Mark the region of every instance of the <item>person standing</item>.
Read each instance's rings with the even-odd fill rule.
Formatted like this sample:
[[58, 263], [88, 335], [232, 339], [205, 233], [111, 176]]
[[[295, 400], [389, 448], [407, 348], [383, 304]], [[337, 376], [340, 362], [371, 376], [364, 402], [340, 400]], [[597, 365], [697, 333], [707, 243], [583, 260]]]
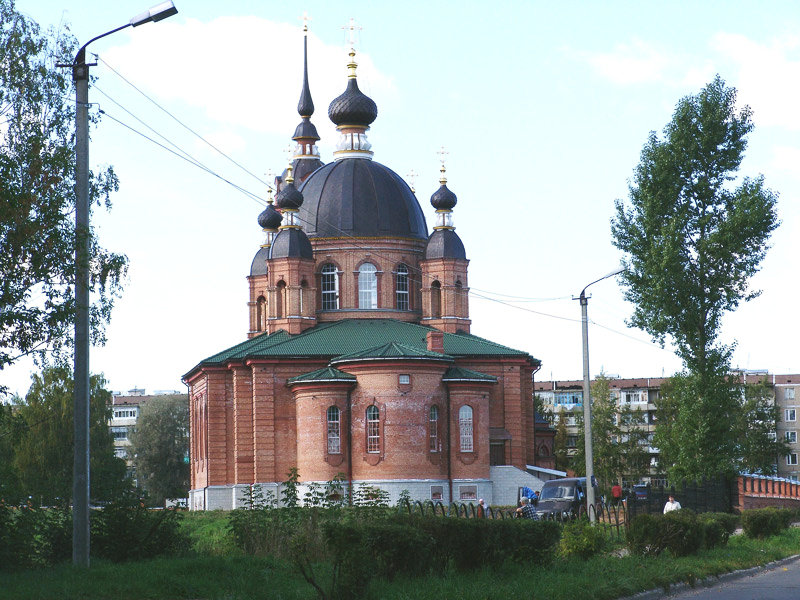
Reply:
[[668, 498], [668, 502], [664, 505], [663, 513], [666, 514], [672, 511], [681, 509], [681, 506], [679, 502], [675, 500], [674, 495], [670, 494]]

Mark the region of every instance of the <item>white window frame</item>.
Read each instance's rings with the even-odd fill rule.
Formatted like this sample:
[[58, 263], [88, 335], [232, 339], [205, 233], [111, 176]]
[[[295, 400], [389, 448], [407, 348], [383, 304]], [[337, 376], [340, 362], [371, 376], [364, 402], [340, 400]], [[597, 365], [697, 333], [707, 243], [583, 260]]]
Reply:
[[375, 405], [370, 405], [366, 410], [365, 414], [366, 422], [366, 449], [367, 453], [380, 453], [380, 409]]
[[398, 267], [395, 276], [396, 306], [398, 310], [410, 310], [409, 280], [409, 270], [406, 264], [401, 263]]
[[788, 443], [793, 444], [797, 443], [797, 431], [795, 430], [790, 430], [785, 432], [786, 440]]
[[328, 454], [341, 454], [341, 410], [336, 406], [329, 406], [326, 412], [327, 432], [327, 448]]
[[408, 374], [399, 374], [398, 377], [398, 384], [401, 385], [410, 385], [411, 381], [410, 380], [410, 375]]
[[784, 395], [784, 399], [789, 400], [794, 400], [795, 398], [795, 388], [793, 387], [787, 387], [789, 388], [785, 388]]
[[466, 501], [477, 500], [477, 485], [459, 485], [459, 501]]
[[467, 405], [463, 405], [459, 410], [460, 451], [466, 453], [470, 453], [474, 451], [474, 443], [473, 408]]
[[439, 448], [438, 423], [439, 417], [439, 410], [437, 405], [433, 405], [429, 408], [428, 415], [429, 441], [429, 452], [438, 452]]
[[432, 485], [430, 489], [430, 497], [431, 501], [436, 502], [441, 502], [444, 500], [443, 493], [445, 488], [441, 485]]
[[798, 465], [798, 454], [796, 453], [791, 453], [786, 455], [786, 462], [787, 466], [794, 466]]
[[339, 289], [338, 274], [335, 264], [329, 263], [323, 266], [320, 272], [321, 276], [320, 281], [322, 293], [322, 310], [339, 310]]
[[796, 407], [792, 406], [785, 409], [784, 418], [784, 422], [796, 422]]
[[358, 270], [359, 304], [359, 309], [374, 309], [378, 308], [377, 277], [377, 267], [371, 263], [368, 262], [361, 265]]

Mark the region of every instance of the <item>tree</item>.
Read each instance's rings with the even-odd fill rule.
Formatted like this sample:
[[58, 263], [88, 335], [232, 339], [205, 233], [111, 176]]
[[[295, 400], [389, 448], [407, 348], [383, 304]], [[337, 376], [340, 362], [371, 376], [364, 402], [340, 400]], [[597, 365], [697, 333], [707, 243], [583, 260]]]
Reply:
[[[670, 123], [664, 128], [664, 140], [652, 132], [644, 148], [629, 189], [629, 206], [618, 200], [612, 226], [613, 243], [624, 253], [622, 279], [626, 297], [635, 307], [629, 325], [643, 329], [662, 345], [669, 337], [687, 370], [686, 378], [675, 385], [676, 422], [670, 431], [681, 436], [673, 442], [675, 463], [668, 465], [672, 475], [695, 477], [735, 471], [736, 453], [729, 424], [722, 419], [738, 412], [738, 398], [730, 389], [727, 379], [732, 348], [717, 341], [723, 315], [759, 294], [747, 286], [766, 254], [768, 238], [778, 225], [775, 194], [765, 187], [763, 177], [745, 178], [735, 186], [733, 179], [741, 164], [749, 133], [753, 128], [749, 106], [736, 111], [736, 92], [717, 77], [698, 94], [680, 100]], [[667, 441], [662, 433], [659, 448]]]
[[567, 439], [568, 435], [566, 425], [566, 413], [562, 412], [556, 422], [556, 431], [553, 442], [553, 451], [555, 462], [555, 469], [565, 471], [570, 464], [569, 451], [567, 447]]
[[188, 462], [189, 450], [189, 415], [188, 398], [184, 395], [166, 395], [151, 398], [142, 406], [136, 429], [130, 436], [132, 446], [133, 460], [139, 484], [148, 492], [151, 502], [162, 506], [167, 498], [182, 498], [188, 496], [190, 471]]
[[739, 448], [738, 454], [741, 458], [739, 470], [743, 472], [773, 475], [777, 473], [777, 460], [789, 453], [789, 445], [785, 438], [778, 438], [776, 434], [777, 423], [780, 418], [780, 407], [775, 403], [772, 389], [765, 379], [757, 383], [740, 386], [743, 399], [739, 425], [740, 433], [737, 437]]
[[[68, 504], [72, 495], [73, 475], [73, 378], [67, 367], [50, 367], [32, 377], [32, 384], [23, 403], [18, 404], [18, 414], [23, 424], [17, 436], [13, 462], [18, 477], [21, 492], [44, 504]], [[109, 501], [128, 488], [125, 463], [114, 455], [113, 440], [108, 424], [110, 416], [110, 392], [104, 389], [105, 381], [101, 374], [90, 377], [90, 472], [91, 498], [95, 501]]]
[[[75, 112], [70, 69], [56, 67], [57, 63], [71, 64], [77, 45], [67, 29], [42, 33], [36, 23], [16, 11], [13, 0], [0, 0], [0, 182], [0, 364], [0, 369], [27, 354], [46, 362], [50, 358], [62, 359], [70, 346], [74, 311], [74, 250], [75, 168], [74, 135]], [[94, 303], [91, 308], [92, 335], [96, 343], [103, 342], [103, 330], [127, 267], [127, 257], [104, 250], [92, 233], [90, 274]], [[119, 187], [113, 169], [107, 168], [90, 176], [90, 200], [93, 206], [103, 200], [108, 209], [110, 194]]]
[[[648, 433], [642, 429], [643, 420], [639, 410], [634, 410], [629, 406], [618, 406], [612, 395], [608, 378], [601, 374], [592, 384], [591, 392], [592, 402], [592, 444], [594, 473], [600, 485], [605, 489], [617, 483], [621, 483], [624, 478], [638, 480], [645, 472], [648, 456], [646, 445]], [[577, 451], [574, 457], [574, 467], [577, 475], [585, 476], [585, 428], [582, 413], [578, 418], [579, 428]]]

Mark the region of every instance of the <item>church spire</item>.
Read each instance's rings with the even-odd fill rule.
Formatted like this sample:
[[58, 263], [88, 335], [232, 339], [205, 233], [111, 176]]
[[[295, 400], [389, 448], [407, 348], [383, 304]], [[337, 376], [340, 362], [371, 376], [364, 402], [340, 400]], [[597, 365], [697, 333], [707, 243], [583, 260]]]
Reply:
[[293, 167], [298, 187], [315, 170], [324, 164], [321, 161], [316, 142], [320, 139], [315, 126], [311, 123], [310, 118], [314, 112], [314, 106], [310, 90], [308, 72], [308, 23], [310, 19], [306, 13], [302, 18], [304, 22], [303, 29], [304, 34], [303, 57], [303, 83], [297, 109], [302, 121], [297, 127], [292, 138], [296, 143], [294, 150]]
[[366, 132], [371, 124], [377, 117], [378, 111], [375, 102], [360, 91], [357, 81], [356, 69], [354, 32], [359, 28], [352, 18], [349, 25], [350, 35], [350, 46], [348, 68], [348, 80], [345, 92], [331, 102], [328, 109], [329, 118], [336, 126], [341, 135], [334, 154], [335, 161], [347, 158], [372, 158], [371, 145], [367, 139]]
[[436, 210], [436, 221], [435, 230], [442, 229], [454, 229], [452, 221], [452, 210], [457, 202], [457, 197], [447, 186], [445, 157], [448, 153], [443, 146], [439, 152], [441, 165], [440, 170], [440, 188], [432, 195], [430, 200], [431, 204]]

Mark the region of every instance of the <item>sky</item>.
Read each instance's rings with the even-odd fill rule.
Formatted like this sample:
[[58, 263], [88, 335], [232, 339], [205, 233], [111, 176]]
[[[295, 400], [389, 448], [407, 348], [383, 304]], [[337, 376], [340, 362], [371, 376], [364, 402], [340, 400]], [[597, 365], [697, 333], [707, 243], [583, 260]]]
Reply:
[[[175, 0], [179, 14], [161, 22], [123, 30], [88, 46], [99, 57], [90, 94], [93, 114], [105, 111], [91, 141], [90, 165], [113, 165], [122, 183], [110, 212], [95, 210], [92, 221], [104, 247], [127, 254], [131, 266], [107, 330], [107, 345], [91, 349], [90, 370], [106, 375], [109, 390], [184, 390], [181, 377], [204, 358], [246, 339], [248, 324], [246, 275], [264, 237], [256, 220], [265, 203], [268, 179], [286, 167], [302, 80], [302, 14], [308, 14], [310, 84], [323, 162], [330, 162], [336, 136], [326, 106], [346, 88], [347, 25], [355, 18], [359, 87], [377, 103], [379, 114], [369, 133], [375, 158], [412, 183], [431, 229], [435, 218], [428, 198], [439, 186], [440, 151], [443, 146], [449, 188], [459, 196], [453, 219], [468, 254], [472, 333], [529, 353], [543, 362], [537, 380], [582, 378], [580, 306], [574, 299], [585, 285], [620, 267], [621, 253], [612, 245], [610, 227], [615, 201], [627, 199], [628, 185], [650, 131], [662, 132], [680, 98], [699, 92], [717, 74], [738, 90], [738, 104], [752, 107], [754, 127], [739, 175], [765, 177], [767, 186], [778, 194], [779, 228], [752, 287], [763, 293], [725, 318], [720, 341], [736, 344], [734, 367], [787, 374], [800, 372], [794, 299], [797, 259], [800, 254], [800, 110], [800, 13], [795, 2], [694, 2], [326, 2], [282, 2]], [[632, 311], [614, 277], [588, 289], [590, 371], [623, 377], [659, 377], [680, 371], [681, 363], [669, 346], [662, 348], [625, 323]], [[69, 27], [80, 43], [125, 23], [151, 6], [133, 1], [17, 0], [17, 8], [44, 26]], [[2, 383], [24, 396], [34, 367], [26, 361], [0, 372]], [[204, 169], [177, 155], [190, 154]]]

